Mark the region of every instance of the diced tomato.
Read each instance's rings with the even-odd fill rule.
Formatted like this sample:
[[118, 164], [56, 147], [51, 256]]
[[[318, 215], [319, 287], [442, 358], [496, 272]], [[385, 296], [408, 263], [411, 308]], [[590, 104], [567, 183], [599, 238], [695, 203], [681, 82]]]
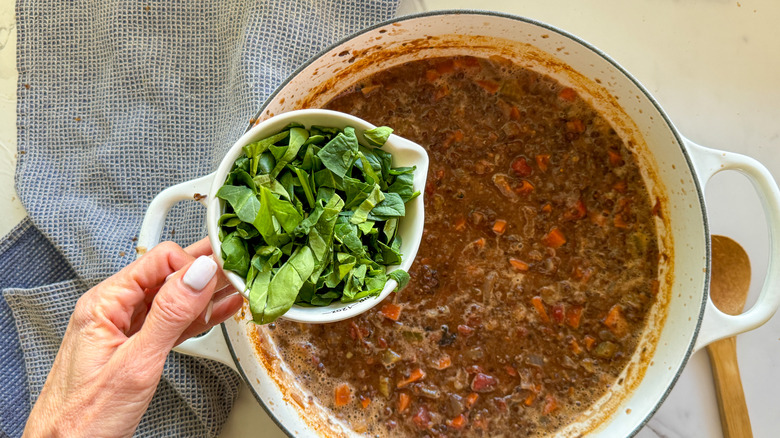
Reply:
[[528, 163], [525, 156], [518, 157], [512, 162], [511, 167], [514, 172], [521, 177], [526, 177], [530, 176], [533, 172], [532, 167]]
[[549, 323], [550, 320], [540, 296], [536, 296], [532, 298], [532, 304], [538, 314], [540, 318], [543, 323]]
[[455, 221], [454, 226], [455, 230], [460, 232], [465, 231], [466, 227], [466, 219], [462, 217], [460, 217]]
[[361, 395], [357, 398], [359, 398], [361, 406], [365, 409], [366, 408], [370, 405], [371, 401], [371, 399], [370, 398], [366, 396]]
[[539, 154], [541, 155], [537, 155], [535, 159], [536, 161], [537, 166], [541, 171], [546, 172], [549, 166], [550, 160], [550, 154]]
[[494, 81], [490, 80], [476, 80], [475, 82], [482, 88], [489, 93], [493, 94], [497, 93], [500, 88], [500, 84]]
[[499, 235], [504, 233], [506, 229], [507, 223], [505, 220], [499, 219], [497, 220], [496, 220], [493, 226], [493, 230], [496, 234], [500, 234]]
[[423, 430], [431, 428], [431, 417], [427, 407], [423, 405], [418, 408], [418, 410], [412, 419], [415, 424], [418, 428]]
[[452, 363], [451, 360], [450, 356], [446, 355], [445, 355], [437, 361], [436, 362], [434, 367], [439, 370], [443, 370], [450, 367]]
[[480, 249], [484, 247], [486, 242], [485, 238], [479, 238], [473, 242], [472, 241], [473, 245]]
[[567, 242], [565, 237], [558, 227], [553, 227], [547, 235], [542, 239], [542, 243], [547, 246], [553, 248], [559, 248]]
[[410, 384], [420, 380], [424, 378], [426, 374], [421, 368], [417, 368], [412, 371], [407, 379], [400, 380], [397, 384], [397, 388], [402, 388]]
[[479, 394], [472, 392], [466, 398], [466, 400], [467, 408], [471, 408], [477, 402], [479, 398]]
[[550, 213], [552, 210], [552, 206], [550, 203], [546, 203], [541, 207], [542, 212], [546, 213]]
[[347, 383], [337, 386], [335, 390], [334, 401], [336, 407], [341, 407], [346, 405], [350, 403], [351, 399], [351, 391]]
[[524, 401], [524, 403], [526, 406], [530, 406], [534, 401], [536, 397], [536, 394], [532, 392], [532, 393], [529, 394]]
[[558, 408], [558, 404], [556, 399], [553, 395], [549, 394], [545, 396], [545, 404], [542, 412], [544, 415], [548, 415], [554, 411]]
[[589, 352], [593, 347], [594, 345], [596, 340], [592, 336], [588, 335], [583, 340], [586, 348]]
[[517, 377], [518, 376], [518, 372], [511, 366], [506, 364], [505, 369], [507, 373], [507, 374], [513, 377]]
[[459, 430], [466, 426], [467, 420], [464, 414], [459, 414], [451, 420], [448, 421], [448, 425], [453, 428]]
[[385, 303], [381, 309], [381, 313], [387, 318], [396, 321], [399, 319], [402, 308], [401, 306], [391, 303]]
[[551, 317], [552, 321], [553, 321], [557, 324], [563, 324], [565, 316], [565, 308], [562, 303], [558, 303], [552, 306]]
[[571, 306], [567, 309], [566, 316], [566, 324], [575, 329], [579, 328], [580, 323], [583, 310], [583, 306]]
[[471, 385], [472, 391], [479, 393], [483, 393], [490, 392], [494, 390], [498, 384], [498, 380], [494, 377], [483, 373], [477, 373], [472, 380]]
[[575, 100], [577, 96], [577, 93], [571, 88], [566, 87], [568, 88], [564, 88], [560, 91], [558, 96], [562, 99], [570, 102]]
[[509, 261], [513, 268], [514, 268], [519, 271], [524, 272], [529, 270], [529, 265], [526, 263], [520, 260], [512, 258], [511, 257]]
[[398, 408], [399, 412], [405, 412], [408, 408], [410, 404], [411, 400], [411, 396], [405, 393], [401, 392], [399, 395]]

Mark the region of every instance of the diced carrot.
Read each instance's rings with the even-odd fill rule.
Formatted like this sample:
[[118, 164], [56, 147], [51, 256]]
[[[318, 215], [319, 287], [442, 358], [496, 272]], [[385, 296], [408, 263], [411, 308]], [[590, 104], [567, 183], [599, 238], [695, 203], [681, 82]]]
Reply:
[[374, 84], [376, 85], [371, 85], [363, 87], [361, 91], [363, 95], [368, 95], [372, 93], [374, 91], [379, 89], [383, 87], [381, 84]]
[[558, 227], [553, 227], [547, 235], [542, 239], [542, 243], [549, 247], [554, 248], [558, 248], [567, 242], [565, 237]]
[[386, 303], [381, 307], [381, 312], [385, 317], [394, 321], [398, 321], [402, 308], [402, 307], [393, 303]]
[[620, 214], [616, 214], [613, 219], [613, 223], [616, 228], [625, 229], [629, 227], [629, 225], [625, 220], [624, 215]]
[[520, 185], [514, 189], [515, 193], [522, 194], [527, 194], [533, 191], [534, 190], [534, 186], [530, 182], [526, 180], [522, 180]]
[[453, 144], [453, 143], [462, 141], [464, 137], [463, 131], [459, 129], [449, 133], [445, 140], [443, 144], [444, 147], [447, 148]]
[[397, 388], [402, 388], [410, 384], [420, 380], [424, 378], [426, 374], [421, 368], [417, 368], [412, 371], [407, 379], [402, 380], [397, 383]]
[[519, 109], [515, 106], [510, 107], [510, 113], [509, 115], [512, 120], [519, 121], [521, 116]]
[[566, 129], [570, 132], [579, 134], [585, 132], [586, 128], [582, 120], [576, 118], [566, 122]]
[[517, 370], [513, 367], [509, 365], [506, 365], [505, 368], [506, 373], [513, 377], [517, 377], [518, 375], [518, 374]]
[[466, 219], [463, 217], [459, 217], [455, 222], [454, 227], [456, 231], [461, 231], [459, 232], [465, 231], [466, 227]]
[[488, 92], [488, 93], [493, 94], [497, 93], [500, 87], [500, 84], [494, 81], [490, 80], [478, 80], [476, 81], [475, 81], [479, 86]]
[[539, 315], [542, 322], [546, 323], [550, 323], [550, 319], [547, 313], [541, 298], [540, 296], [534, 296], [532, 299], [532, 304], [535, 309]]
[[549, 166], [550, 160], [550, 154], [541, 154], [536, 156], [535, 160], [537, 165], [541, 171], [546, 172]]
[[550, 203], [547, 203], [541, 208], [542, 212], [546, 213], [550, 213], [552, 211], [552, 207]]
[[495, 233], [500, 235], [504, 233], [506, 229], [507, 223], [505, 220], [499, 219], [497, 220], [496, 220], [492, 228]]
[[436, 362], [434, 366], [437, 370], [443, 370], [451, 366], [452, 362], [450, 356], [446, 355], [445, 355], [437, 361]]
[[620, 337], [624, 336], [627, 332], [628, 328], [628, 324], [623, 315], [621, 305], [616, 304], [611, 307], [603, 321], [603, 323], [615, 336]]
[[458, 333], [459, 333], [465, 336], [469, 336], [473, 333], [474, 329], [471, 327], [467, 325], [458, 325], [457, 328]]
[[533, 172], [532, 167], [528, 163], [527, 159], [523, 156], [518, 156], [511, 164], [511, 168], [518, 176], [522, 177], [526, 177], [530, 176]]
[[467, 421], [465, 416], [462, 414], [460, 414], [448, 422], [449, 426], [459, 430], [463, 428], [466, 424]]
[[562, 303], [558, 303], [552, 306], [551, 317], [552, 321], [553, 321], [557, 324], [563, 324], [565, 316], [565, 308]]
[[593, 344], [594, 346], [596, 340], [592, 336], [588, 335], [583, 339], [586, 348], [589, 352], [593, 347]]
[[545, 416], [551, 413], [557, 409], [558, 405], [556, 398], [553, 395], [549, 394], [545, 396], [545, 404], [542, 412]]
[[438, 101], [450, 94], [450, 90], [449, 86], [445, 83], [436, 89], [434, 96], [434, 99]]
[[610, 150], [608, 150], [609, 162], [612, 166], [617, 167], [619, 167], [625, 164], [625, 163], [621, 155], [617, 152]]
[[405, 412], [408, 408], [410, 404], [411, 400], [411, 398], [408, 394], [401, 392], [399, 396], [398, 408], [399, 412]]
[[477, 248], [482, 248], [484, 247], [486, 242], [485, 238], [480, 238], [471, 243], [473, 243]]
[[447, 61], [439, 62], [435, 67], [436, 71], [441, 74], [444, 74], [449, 73], [454, 71], [455, 67], [454, 62], [451, 60], [445, 60]]
[[479, 394], [472, 392], [466, 398], [466, 404], [468, 408], [471, 408], [477, 402], [479, 398]]
[[574, 89], [570, 88], [566, 87], [568, 88], [564, 88], [560, 91], [558, 96], [562, 99], [570, 102], [575, 100], [577, 96], [577, 94]]
[[432, 69], [426, 71], [425, 76], [426, 74], [426, 80], [429, 82], [433, 82], [440, 77], [439, 71]]
[[334, 402], [336, 407], [341, 407], [346, 405], [350, 403], [351, 399], [351, 391], [348, 385], [346, 383], [340, 385], [336, 387], [335, 391]]
[[578, 355], [578, 354], [582, 353], [582, 349], [576, 339], [572, 338], [570, 342], [570, 347], [573, 353]]
[[523, 272], [528, 271], [529, 267], [530, 266], [526, 263], [520, 260], [512, 258], [510, 258], [509, 263], [517, 270]]
[[366, 408], [370, 405], [371, 401], [371, 399], [370, 398], [366, 396], [360, 395], [359, 398], [361, 406], [365, 409]]
[[579, 327], [583, 310], [583, 306], [571, 306], [567, 309], [566, 316], [566, 323], [571, 327], [576, 329]]
[[587, 216], [587, 211], [586, 207], [584, 203], [581, 199], [577, 199], [569, 208], [564, 214], [564, 219], [574, 221], [579, 220]]
[[614, 190], [622, 194], [626, 193], [627, 189], [627, 184], [625, 180], [620, 180], [613, 185], [613, 190]]
[[536, 397], [536, 394], [534, 393], [530, 393], [526, 398], [524, 401], [524, 403], [526, 406], [530, 406], [534, 401]]

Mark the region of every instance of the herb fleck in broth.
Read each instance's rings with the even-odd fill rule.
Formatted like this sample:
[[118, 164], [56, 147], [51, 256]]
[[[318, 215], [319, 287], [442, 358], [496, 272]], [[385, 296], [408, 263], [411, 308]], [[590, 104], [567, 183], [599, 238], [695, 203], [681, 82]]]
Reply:
[[313, 395], [360, 432], [384, 436], [544, 436], [570, 423], [613, 384], [635, 349], [657, 291], [658, 248], [652, 206], [634, 157], [608, 123], [572, 91], [546, 76], [495, 60], [455, 57], [412, 62], [377, 73], [329, 103], [328, 108], [353, 114], [378, 125], [387, 125], [428, 150], [431, 163], [425, 195], [426, 227], [408, 287], [359, 317], [328, 325], [303, 325], [280, 320], [271, 333], [287, 363]]

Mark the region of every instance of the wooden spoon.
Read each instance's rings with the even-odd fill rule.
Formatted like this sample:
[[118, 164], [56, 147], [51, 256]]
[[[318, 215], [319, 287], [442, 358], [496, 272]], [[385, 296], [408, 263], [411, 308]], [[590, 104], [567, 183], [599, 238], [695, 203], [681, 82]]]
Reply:
[[[736, 336], [714, 342], [707, 346], [714, 378], [723, 433], [725, 438], [740, 438], [753, 436], [738, 366], [736, 351]], [[728, 237], [712, 235], [712, 258], [710, 296], [717, 308], [725, 313], [735, 315], [742, 313], [749, 289], [751, 273], [750, 261], [743, 248], [736, 242]]]

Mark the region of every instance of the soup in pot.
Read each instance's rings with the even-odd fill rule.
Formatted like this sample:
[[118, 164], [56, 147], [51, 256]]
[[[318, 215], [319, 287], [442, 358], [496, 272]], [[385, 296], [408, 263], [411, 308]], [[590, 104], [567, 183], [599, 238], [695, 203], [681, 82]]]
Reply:
[[574, 92], [548, 77], [498, 58], [448, 57], [406, 63], [372, 75], [327, 104], [327, 108], [353, 114], [377, 125], [393, 126], [396, 133], [420, 144], [429, 152], [430, 168], [425, 194], [425, 232], [407, 287], [359, 317], [333, 324], [307, 325], [281, 320], [268, 328], [284, 359], [310, 393], [359, 432], [377, 436], [545, 436], [570, 423], [613, 385], [635, 350], [658, 289], [657, 205], [650, 198], [631, 150], [611, 125]]

